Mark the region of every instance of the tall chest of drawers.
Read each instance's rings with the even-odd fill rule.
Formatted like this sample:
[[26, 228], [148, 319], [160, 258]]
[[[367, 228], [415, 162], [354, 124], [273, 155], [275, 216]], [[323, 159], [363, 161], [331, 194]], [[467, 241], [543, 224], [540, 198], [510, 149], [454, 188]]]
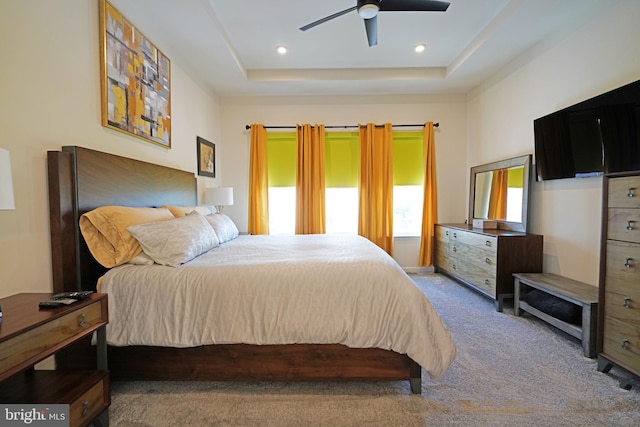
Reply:
[[599, 311], [598, 370], [607, 372], [613, 363], [640, 377], [640, 172], [605, 175], [603, 182], [603, 224], [599, 296], [600, 300]]
[[504, 298], [513, 297], [514, 289], [512, 274], [516, 272], [538, 273], [542, 271], [543, 236], [506, 230], [479, 230], [465, 224], [436, 224], [435, 232], [434, 266], [436, 270], [444, 273], [471, 287], [494, 300], [497, 311], [502, 311]]

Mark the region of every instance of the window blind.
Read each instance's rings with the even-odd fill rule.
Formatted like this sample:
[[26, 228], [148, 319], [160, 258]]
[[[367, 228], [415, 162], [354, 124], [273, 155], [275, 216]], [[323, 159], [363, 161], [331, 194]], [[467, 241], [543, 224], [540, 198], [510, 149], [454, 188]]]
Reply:
[[[359, 132], [327, 132], [325, 136], [325, 177], [326, 187], [331, 188], [358, 187], [359, 158]], [[424, 168], [423, 137], [422, 132], [410, 132], [398, 131], [393, 133], [393, 143], [394, 185], [423, 185]], [[297, 149], [295, 132], [269, 132], [267, 136], [268, 158], [268, 178], [270, 187], [294, 187], [296, 183], [296, 157]]]

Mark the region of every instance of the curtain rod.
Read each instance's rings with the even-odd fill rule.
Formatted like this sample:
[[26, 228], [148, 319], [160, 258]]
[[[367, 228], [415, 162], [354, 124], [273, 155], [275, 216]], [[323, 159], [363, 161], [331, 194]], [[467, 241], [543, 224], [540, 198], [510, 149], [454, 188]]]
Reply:
[[[296, 126], [264, 126], [265, 129], [296, 129]], [[361, 125], [345, 125], [339, 126], [336, 125], [332, 126], [325, 126], [325, 129], [334, 128], [357, 128]], [[399, 125], [392, 125], [392, 127], [424, 127], [424, 124], [401, 124]], [[251, 129], [251, 125], [246, 125], [245, 128], [247, 130]], [[439, 123], [434, 123], [433, 126], [437, 128], [439, 127]], [[376, 127], [383, 127], [383, 125], [376, 125]]]

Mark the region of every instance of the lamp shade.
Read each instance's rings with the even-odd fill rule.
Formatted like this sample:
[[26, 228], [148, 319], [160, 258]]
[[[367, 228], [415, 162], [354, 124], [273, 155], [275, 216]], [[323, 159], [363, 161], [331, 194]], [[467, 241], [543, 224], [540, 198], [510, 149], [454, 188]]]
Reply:
[[15, 209], [13, 188], [10, 155], [7, 150], [0, 148], [0, 210], [4, 210]]
[[234, 201], [233, 198], [233, 187], [214, 187], [212, 188], [207, 188], [205, 192], [205, 204], [209, 205], [218, 206], [226, 206], [233, 205]]

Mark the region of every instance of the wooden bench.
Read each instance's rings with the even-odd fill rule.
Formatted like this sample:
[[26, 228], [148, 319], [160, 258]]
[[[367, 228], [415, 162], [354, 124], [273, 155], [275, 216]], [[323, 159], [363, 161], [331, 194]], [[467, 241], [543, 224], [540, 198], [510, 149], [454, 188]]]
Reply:
[[[595, 359], [596, 355], [598, 288], [581, 282], [550, 273], [514, 273], [514, 312], [516, 316], [521, 316], [521, 309], [543, 320], [582, 341], [584, 356]], [[575, 325], [553, 317], [533, 307], [522, 299], [528, 288], [534, 288], [582, 307], [582, 317], [581, 326]]]

